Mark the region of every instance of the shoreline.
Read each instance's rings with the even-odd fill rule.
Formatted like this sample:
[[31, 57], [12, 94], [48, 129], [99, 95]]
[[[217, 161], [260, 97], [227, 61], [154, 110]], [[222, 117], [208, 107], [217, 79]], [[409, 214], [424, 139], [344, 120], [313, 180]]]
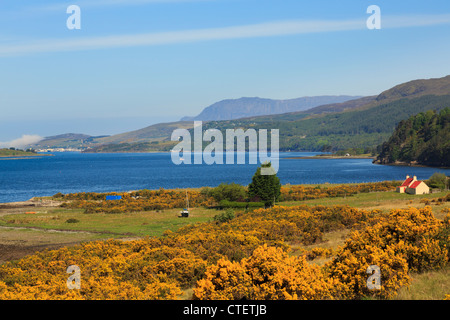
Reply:
[[316, 155], [318, 156], [309, 156], [291, 157], [287, 157], [282, 159], [317, 159], [321, 160], [322, 159], [374, 159], [377, 157], [367, 156], [334, 156], [328, 155], [322, 156]]
[[416, 167], [429, 168], [444, 169], [448, 170], [450, 167], [441, 166], [443, 167], [441, 167], [424, 165], [420, 164], [408, 163], [403, 162], [389, 163], [382, 163], [375, 161], [371, 162], [376, 165], [395, 166]]
[[[52, 195], [48, 196], [35, 196], [27, 200], [17, 201], [4, 202], [0, 202], [0, 211], [3, 209], [9, 209], [29, 207], [29, 208], [50, 207], [58, 207], [62, 202], [58, 200], [54, 200]], [[302, 186], [309, 187], [323, 186], [324, 187], [346, 185], [355, 185], [369, 183], [396, 182], [402, 182], [399, 180], [381, 180], [383, 181], [361, 182], [337, 183], [327, 182], [312, 184], [282, 184], [282, 187]], [[173, 190], [196, 190], [200, 191], [203, 187], [187, 187], [183, 188], [179, 188], [163, 189], [168, 191]], [[129, 193], [139, 191], [139, 190], [116, 191], [94, 192], [99, 194], [118, 193]], [[147, 189], [153, 191], [161, 189], [159, 187], [154, 189]], [[76, 193], [87, 192], [85, 191], [74, 192]]]
[[0, 160], [11, 160], [28, 159], [32, 159], [37, 157], [41, 157], [54, 156], [53, 154], [34, 154], [30, 155], [0, 155]]

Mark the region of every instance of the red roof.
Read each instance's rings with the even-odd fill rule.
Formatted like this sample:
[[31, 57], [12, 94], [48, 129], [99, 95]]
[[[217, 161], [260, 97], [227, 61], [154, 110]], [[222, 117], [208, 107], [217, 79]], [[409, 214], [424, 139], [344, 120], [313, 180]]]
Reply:
[[409, 178], [405, 180], [401, 186], [403, 186], [408, 187], [413, 180], [413, 178]]
[[413, 189], [417, 187], [422, 181], [415, 181], [415, 182], [411, 184], [412, 185], [408, 187], [410, 188], [414, 188]]

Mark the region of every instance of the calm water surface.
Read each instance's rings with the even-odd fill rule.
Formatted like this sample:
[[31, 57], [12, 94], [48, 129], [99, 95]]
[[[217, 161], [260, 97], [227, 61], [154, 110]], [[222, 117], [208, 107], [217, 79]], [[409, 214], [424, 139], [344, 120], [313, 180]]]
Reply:
[[[49, 196], [57, 193], [126, 191], [143, 189], [176, 188], [216, 186], [223, 182], [233, 182], [245, 185], [249, 184], [257, 166], [252, 164], [228, 165], [178, 165], [173, 164], [169, 153], [89, 154], [75, 153], [55, 153], [54, 156], [18, 159], [0, 159], [0, 202], [24, 201], [36, 196]], [[427, 179], [435, 172], [443, 172], [450, 176], [450, 169], [445, 169], [399, 166], [384, 166], [372, 164], [371, 159], [286, 159], [290, 157], [309, 156], [317, 153], [299, 153], [280, 153], [278, 176], [283, 184], [347, 183], [358, 182], [370, 182], [390, 180], [402, 180], [407, 174], [416, 176], [420, 179]]]

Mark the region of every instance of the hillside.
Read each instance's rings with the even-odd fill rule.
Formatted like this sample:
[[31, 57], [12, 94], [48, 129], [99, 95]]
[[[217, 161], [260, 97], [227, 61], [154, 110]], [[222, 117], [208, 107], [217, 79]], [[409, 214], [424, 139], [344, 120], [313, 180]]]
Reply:
[[438, 112], [431, 110], [417, 114], [406, 120], [400, 122], [389, 140], [382, 145], [381, 152], [374, 163], [386, 164], [405, 163], [432, 166], [441, 166], [450, 167], [450, 108], [445, 108]]
[[29, 150], [27, 151], [19, 150], [12, 148], [13, 149], [5, 148], [0, 148], [0, 157], [24, 157], [37, 156], [41, 155], [36, 153], [36, 152]]
[[[303, 150], [312, 151], [331, 151], [352, 148], [358, 148], [373, 153], [380, 144], [389, 139], [399, 122], [415, 114], [429, 110], [439, 110], [450, 105], [450, 76], [442, 78], [436, 79], [416, 80], [398, 85], [375, 96], [364, 97], [340, 103], [327, 104], [301, 111], [279, 114], [249, 117], [231, 120], [211, 121], [203, 121], [203, 129], [216, 128], [221, 130], [237, 128], [280, 129], [280, 151], [299, 151]], [[180, 122], [160, 123], [137, 130], [111, 136], [97, 137], [89, 137], [81, 144], [82, 148], [90, 148], [89, 152], [125, 152], [166, 151], [171, 134], [177, 128], [193, 129], [193, 121], [178, 121]], [[71, 143], [78, 142], [72, 137]]]
[[[139, 152], [166, 151], [170, 150], [174, 143], [170, 143], [170, 137], [173, 130], [178, 128], [193, 129], [193, 121], [180, 121], [178, 122], [155, 124], [142, 129], [121, 134], [107, 137], [101, 139], [93, 140], [93, 144], [88, 146], [90, 148], [85, 152]], [[268, 123], [289, 121], [302, 119], [323, 114], [348, 111], [359, 108], [370, 102], [374, 101], [375, 97], [364, 97], [340, 103], [331, 104], [315, 107], [306, 111], [263, 116], [258, 116], [226, 121], [219, 121], [203, 122], [209, 128], [220, 128], [223, 126], [232, 126], [231, 129], [236, 125], [253, 126], [257, 123], [266, 125]]]
[[375, 100], [383, 103], [407, 97], [408, 98], [414, 98], [426, 95], [446, 95], [450, 94], [450, 75], [445, 77], [440, 78], [426, 79], [422, 79], [410, 81], [396, 86], [392, 88], [381, 93]]
[[293, 112], [304, 111], [319, 106], [323, 105], [339, 103], [360, 98], [359, 96], [348, 96], [342, 95], [340, 96], [322, 96], [304, 97], [286, 100], [280, 100], [266, 99], [255, 97], [245, 97], [238, 99], [228, 99], [217, 102], [207, 107], [198, 115], [194, 117], [183, 117], [180, 121], [190, 121], [199, 120], [203, 121], [216, 120], [230, 120], [256, 116], [278, 114]]
[[205, 124], [203, 129], [217, 128], [224, 133], [225, 129], [242, 128], [266, 129], [275, 128], [280, 130], [280, 151], [297, 151], [304, 150], [313, 151], [334, 150], [352, 148], [370, 149], [370, 153], [379, 145], [389, 138], [398, 122], [409, 117], [414, 114], [432, 109], [440, 110], [446, 106], [450, 106], [450, 95], [444, 96], [434, 96], [430, 95], [412, 99], [405, 98], [367, 109], [327, 114], [320, 116], [306, 117], [290, 121], [285, 119], [279, 120], [277, 115], [266, 120], [263, 116], [257, 121], [250, 119], [243, 119], [228, 121], [212, 121]]
[[46, 137], [42, 140], [34, 144], [27, 146], [34, 149], [60, 148], [79, 148], [87, 145], [91, 143], [96, 138], [85, 134], [68, 133], [64, 134]]
[[[375, 153], [377, 147], [389, 138], [399, 122], [415, 114], [429, 110], [440, 110], [450, 105], [450, 95], [442, 96], [427, 95], [411, 99], [405, 98], [365, 109], [365, 104], [351, 103], [358, 108], [350, 108], [340, 112], [325, 112], [326, 107], [320, 107], [323, 113], [316, 114], [314, 109], [304, 112], [221, 121], [211, 121], [203, 123], [203, 130], [212, 129], [220, 129], [225, 137], [225, 130], [241, 128], [245, 129], [252, 128], [256, 130], [263, 129], [279, 129], [280, 135], [280, 151], [328, 151], [352, 148], [358, 148], [367, 153]], [[94, 147], [90, 152], [127, 152], [166, 151], [170, 144], [170, 130], [165, 137], [161, 134], [161, 141], [153, 140], [146, 150], [144, 141], [136, 142], [124, 142], [117, 144]], [[350, 105], [343, 102], [342, 106], [337, 105], [332, 107], [337, 108]], [[183, 124], [190, 124], [192, 132], [192, 122], [187, 122]]]
[[133, 152], [137, 153], [142, 152], [169, 152], [176, 144], [176, 142], [166, 141], [168, 142], [153, 141], [151, 142], [145, 142], [125, 143], [111, 144], [107, 144], [91, 147], [83, 151], [85, 153], [122, 153]]
[[98, 144], [126, 143], [147, 142], [160, 141], [170, 139], [171, 134], [175, 129], [182, 128], [189, 129], [193, 127], [193, 122], [183, 122], [160, 123], [149, 126], [141, 129], [114, 135], [97, 139], [94, 142]]

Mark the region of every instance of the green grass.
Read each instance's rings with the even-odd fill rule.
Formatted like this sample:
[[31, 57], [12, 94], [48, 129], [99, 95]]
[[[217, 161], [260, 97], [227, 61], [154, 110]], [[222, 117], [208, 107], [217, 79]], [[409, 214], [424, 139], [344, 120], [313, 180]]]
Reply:
[[444, 299], [446, 294], [450, 294], [450, 266], [441, 270], [430, 271], [420, 274], [411, 274], [412, 281], [409, 287], [405, 287], [400, 289], [395, 299], [402, 300], [440, 300]]
[[21, 150], [14, 150], [3, 148], [1, 148], [0, 151], [0, 157], [14, 157], [21, 156], [19, 157], [26, 156], [39, 156], [42, 154], [38, 154], [33, 152], [28, 152]]
[[[158, 212], [154, 211], [133, 213], [107, 214], [98, 213], [94, 214], [85, 214], [83, 209], [55, 209], [44, 212], [37, 212], [34, 214], [13, 214], [0, 217], [0, 226], [21, 227], [32, 227], [44, 229], [69, 230], [83, 231], [101, 233], [106, 237], [140, 236], [160, 236], [167, 230], [175, 231], [183, 226], [200, 222], [210, 221], [219, 211], [210, 209], [198, 208], [191, 209], [190, 218], [178, 218], [180, 209], [163, 210]], [[69, 223], [70, 219], [79, 222]]]
[[[213, 209], [199, 208], [192, 209], [189, 218], [178, 218], [180, 209], [172, 209], [160, 211], [154, 211], [130, 213], [108, 214], [101, 213], [85, 214], [83, 209], [48, 208], [47, 210], [41, 210], [33, 214], [12, 214], [0, 216], [0, 226], [27, 227], [35, 227], [44, 229], [73, 230], [101, 233], [112, 237], [131, 236], [160, 236], [167, 230], [175, 231], [185, 225], [194, 223], [211, 221], [213, 217], [222, 211]], [[426, 195], [411, 195], [392, 192], [373, 192], [369, 193], [362, 193], [351, 196], [336, 198], [326, 198], [303, 201], [280, 202], [279, 205], [291, 206], [300, 204], [333, 206], [334, 205], [347, 205], [358, 208], [367, 209], [379, 209], [385, 211], [398, 208], [406, 208], [410, 206], [419, 208], [424, 206], [423, 199], [431, 199], [445, 196], [449, 192], [443, 192]], [[438, 206], [431, 203], [435, 216], [442, 219], [446, 212], [441, 210], [450, 207], [450, 203], [446, 202]], [[72, 219], [79, 222], [68, 223]]]
[[[370, 210], [373, 209], [379, 209], [383, 211], [388, 211], [392, 209], [402, 209], [410, 207], [422, 208], [426, 205], [420, 200], [427, 199], [431, 200], [431, 199], [443, 197], [447, 195], [450, 191], [439, 192], [423, 195], [417, 195], [401, 194], [396, 192], [389, 191], [385, 192], [379, 192], [361, 193], [345, 197], [325, 198], [301, 201], [302, 202], [294, 201], [280, 202], [279, 205], [289, 206], [293, 206], [301, 204], [312, 205], [310, 206], [319, 205], [329, 206], [340, 205], [347, 205], [352, 207]], [[431, 206], [436, 217], [442, 219], [443, 217], [441, 213], [442, 209], [450, 207], [448, 202], [438, 206], [431, 202]]]

